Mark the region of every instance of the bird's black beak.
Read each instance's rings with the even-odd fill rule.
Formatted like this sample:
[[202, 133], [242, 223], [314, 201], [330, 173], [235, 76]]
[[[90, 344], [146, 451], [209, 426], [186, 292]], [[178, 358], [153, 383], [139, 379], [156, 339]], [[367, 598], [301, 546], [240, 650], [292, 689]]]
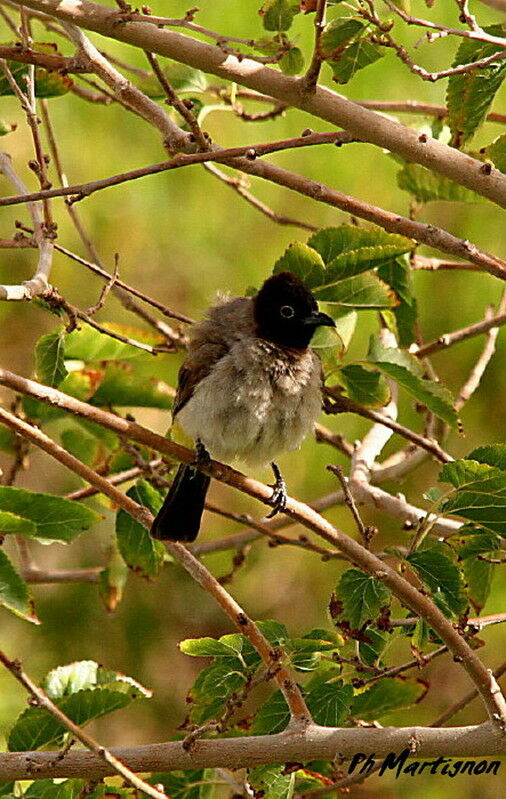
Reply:
[[311, 326], [315, 328], [322, 326], [336, 327], [336, 325], [334, 320], [328, 315], [324, 313], [317, 311], [313, 311], [310, 316], [306, 317], [303, 321], [303, 324], [307, 326]]

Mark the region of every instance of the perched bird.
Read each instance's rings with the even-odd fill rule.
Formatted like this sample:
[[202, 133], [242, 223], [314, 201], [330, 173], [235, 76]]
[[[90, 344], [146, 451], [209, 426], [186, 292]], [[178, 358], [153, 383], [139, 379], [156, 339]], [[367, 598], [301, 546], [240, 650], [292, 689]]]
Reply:
[[[192, 542], [197, 536], [210, 478], [198, 469], [211, 457], [230, 463], [237, 458], [250, 465], [267, 463], [284, 451], [297, 449], [313, 425], [321, 410], [322, 371], [319, 358], [309, 345], [315, 330], [320, 326], [335, 326], [333, 319], [320, 311], [313, 295], [296, 276], [289, 272], [281, 272], [267, 279], [255, 296], [224, 299], [209, 309], [204, 320], [191, 328], [188, 354], [179, 372], [177, 392], [173, 412], [174, 422], [197, 444], [195, 465], [180, 465], [163, 505], [153, 523], [151, 534], [155, 539]], [[276, 479], [271, 500], [275, 513], [284, 507], [286, 500], [285, 486], [277, 465], [271, 463]]]

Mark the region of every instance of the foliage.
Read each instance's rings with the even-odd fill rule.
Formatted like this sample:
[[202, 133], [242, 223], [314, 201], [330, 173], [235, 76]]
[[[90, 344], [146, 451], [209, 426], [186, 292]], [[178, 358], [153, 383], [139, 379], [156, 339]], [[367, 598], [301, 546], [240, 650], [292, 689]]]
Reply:
[[[373, 554], [405, 580], [477, 651], [488, 640], [489, 630], [468, 617], [500, 610], [506, 529], [506, 445], [486, 443], [502, 436], [498, 414], [503, 405], [502, 350], [483, 378], [473, 411], [464, 407], [462, 385], [483, 371], [485, 361], [472, 341], [429, 360], [417, 354], [428, 340], [445, 346], [445, 331], [465, 327], [486, 314], [505, 312], [496, 289], [502, 261], [480, 248], [494, 249], [503, 227], [476, 187], [451, 180], [423, 153], [422, 143], [452, 144], [446, 158], [460, 155], [495, 182], [506, 173], [506, 137], [487, 116], [504, 90], [506, 61], [487, 37], [505, 38], [505, 25], [481, 25], [478, 37], [465, 20], [467, 3], [452, 10], [428, 2], [423, 12], [445, 25], [414, 43], [402, 19], [378, 2], [328, 3], [320, 29], [315, 30], [316, 0], [267, 0], [255, 11], [245, 7], [193, 9], [164, 28], [212, 50], [216, 64], [209, 72], [158, 57], [160, 80], [139, 51], [114, 39], [149, 23], [128, 16], [168, 13], [157, 0], [153, 9], [108, 3], [118, 20], [101, 46], [115, 68], [126, 75], [116, 105], [91, 76], [7, 60], [20, 92], [29, 92], [32, 70], [42, 142], [25, 126], [25, 108], [15, 112], [15, 91], [6, 76], [0, 78], [0, 94], [5, 96], [0, 133], [16, 170], [28, 162], [34, 190], [67, 181], [78, 187], [66, 203], [39, 204], [42, 224], [26, 225], [24, 204], [6, 213], [0, 248], [8, 253], [0, 284], [21, 281], [35, 272], [37, 236], [44, 232], [58, 247], [50, 278], [61, 291], [23, 303], [2, 303], [2, 369], [13, 369], [88, 405], [86, 412], [70, 413], [63, 402], [2, 393], [2, 409], [39, 430], [101, 477], [116, 483], [141, 509], [135, 518], [103, 495], [66, 494], [87, 484], [80, 477], [71, 485], [5, 424], [0, 424], [0, 607], [7, 645], [26, 651], [27, 668], [49, 669], [55, 662], [94, 657], [51, 668], [40, 687], [70, 720], [81, 726], [97, 721], [97, 737], [115, 741], [110, 714], [143, 698], [142, 713], [125, 722], [125, 739], [185, 740], [191, 768], [149, 774], [148, 781], [175, 799], [206, 799], [243, 793], [261, 799], [286, 799], [339, 782], [339, 761], [254, 764], [229, 772], [191, 764], [193, 738], [240, 739], [281, 734], [292, 720], [279, 670], [288, 669], [316, 724], [330, 728], [382, 727], [426, 721], [435, 707], [469, 690], [428, 613], [418, 615], [369, 560]], [[326, 463], [345, 463], [349, 490], [361, 504], [352, 516], [332, 507], [319, 544], [317, 523], [285, 534], [281, 515], [270, 528], [250, 520], [260, 509], [227, 488], [210, 497], [218, 509], [199, 554], [199, 586], [173, 564], [188, 551], [153, 540], [139, 518], [160, 508], [173, 464], [160, 464], [160, 454], [96, 423], [97, 408], [151, 429], [167, 430], [186, 333], [182, 310], [200, 319], [215, 287], [249, 295], [270, 270], [296, 273], [337, 326], [319, 330], [312, 343], [322, 359], [330, 431], [316, 434], [342, 451], [310, 444], [285, 461], [289, 493], [306, 502], [343, 502], [341, 488], [324, 484]], [[333, 89], [379, 108], [401, 121], [423, 101], [424, 115], [397, 129], [412, 142], [413, 161], [388, 152], [374, 134], [340, 145], [300, 147], [301, 113], [288, 105], [277, 85], [297, 87], [308, 108]], [[167, 138], [164, 149], [145, 133], [153, 119], [158, 130], [181, 126], [189, 153], [207, 149], [194, 135], [199, 124], [216, 149], [246, 142], [297, 139], [297, 149], [215, 165], [205, 174], [183, 164]], [[0, 724], [12, 752], [70, 747], [72, 733], [33, 698], [17, 717], [1, 681]], [[138, 792], [119, 781], [45, 780], [0, 783], [0, 796], [10, 799], [134, 799]], [[307, 211], [287, 194], [257, 197], [257, 177], [248, 185], [246, 163], [274, 164], [313, 200], [339, 195], [338, 208], [307, 200]], [[206, 566], [220, 578], [209, 591], [224, 608], [229, 582], [267, 641], [268, 654], [262, 658], [249, 637], [250, 615], [230, 613], [238, 631], [231, 632], [203, 593]], [[14, 45], [25, 56], [69, 58], [73, 45], [35, 18]], [[171, 171], [103, 192], [79, 183], [172, 158]], [[433, 274], [421, 276], [420, 267], [448, 237], [454, 244], [442, 257], [468, 256], [475, 271], [446, 271], [438, 261]], [[398, 407], [401, 436], [370, 454], [386, 426], [365, 427], [394, 399]], [[431, 52], [431, 70], [449, 71], [445, 112], [429, 108], [443, 97], [434, 71], [418, 95], [418, 65]], [[361, 557], [348, 557], [327, 534], [333, 523], [362, 544]], [[97, 305], [97, 285], [82, 276], [87, 260], [107, 285]], [[441, 653], [436, 699], [424, 666]], [[106, 262], [119, 248], [122, 281], [107, 277]], [[309, 121], [318, 131], [337, 128], [327, 112]], [[155, 685], [155, 695], [102, 660]], [[227, 62], [238, 63], [238, 82], [225, 80]], [[144, 94], [141, 120], [135, 117], [135, 87]], [[441, 469], [434, 460], [443, 447], [450, 453]], [[380, 103], [391, 99], [404, 108], [391, 112]], [[61, 588], [67, 570], [79, 585]], [[265, 80], [265, 94], [251, 93], [258, 79]], [[425, 443], [426, 465], [411, 434]], [[166, 105], [167, 81], [178, 99]], [[74, 231], [64, 214], [66, 206], [77, 223]], [[463, 723], [481, 721], [472, 708]], [[446, 24], [463, 28], [458, 41]], [[63, 296], [85, 310], [76, 315]], [[238, 521], [248, 528], [230, 539]], [[31, 587], [49, 577], [57, 585]], [[77, 251], [70, 269], [67, 246]], [[420, 240], [435, 246], [420, 252]]]

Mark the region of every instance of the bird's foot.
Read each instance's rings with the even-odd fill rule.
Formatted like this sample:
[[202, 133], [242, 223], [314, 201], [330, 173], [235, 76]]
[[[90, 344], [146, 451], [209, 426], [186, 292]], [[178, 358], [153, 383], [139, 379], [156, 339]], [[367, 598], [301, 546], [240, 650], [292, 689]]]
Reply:
[[205, 446], [201, 440], [197, 438], [195, 446], [195, 459], [190, 465], [195, 472], [207, 466], [211, 460], [211, 457]]
[[270, 485], [273, 489], [272, 495], [268, 501], [268, 504], [272, 506], [273, 510], [268, 514], [267, 518], [272, 518], [279, 512], [285, 511], [287, 500], [287, 496], [286, 485], [279, 468], [275, 462], [272, 462], [271, 465], [275, 479], [275, 483]]

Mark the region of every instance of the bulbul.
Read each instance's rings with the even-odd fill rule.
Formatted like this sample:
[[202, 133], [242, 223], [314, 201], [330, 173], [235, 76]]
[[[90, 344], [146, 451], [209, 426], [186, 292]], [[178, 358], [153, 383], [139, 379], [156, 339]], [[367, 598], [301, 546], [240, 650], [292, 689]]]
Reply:
[[[210, 457], [227, 462], [238, 459], [250, 465], [266, 464], [281, 452], [297, 449], [314, 424], [321, 410], [322, 373], [320, 360], [309, 344], [318, 326], [335, 326], [333, 319], [320, 311], [313, 295], [296, 276], [289, 272], [281, 272], [267, 279], [255, 296], [222, 300], [208, 310], [205, 319], [191, 328], [187, 357], [179, 372], [173, 417], [183, 432], [197, 444], [195, 465], [180, 465], [163, 505], [153, 523], [151, 534], [155, 539], [193, 542], [198, 533], [210, 478], [199, 470]], [[284, 507], [286, 492], [279, 469], [272, 463], [276, 481], [271, 502], [275, 512]]]

